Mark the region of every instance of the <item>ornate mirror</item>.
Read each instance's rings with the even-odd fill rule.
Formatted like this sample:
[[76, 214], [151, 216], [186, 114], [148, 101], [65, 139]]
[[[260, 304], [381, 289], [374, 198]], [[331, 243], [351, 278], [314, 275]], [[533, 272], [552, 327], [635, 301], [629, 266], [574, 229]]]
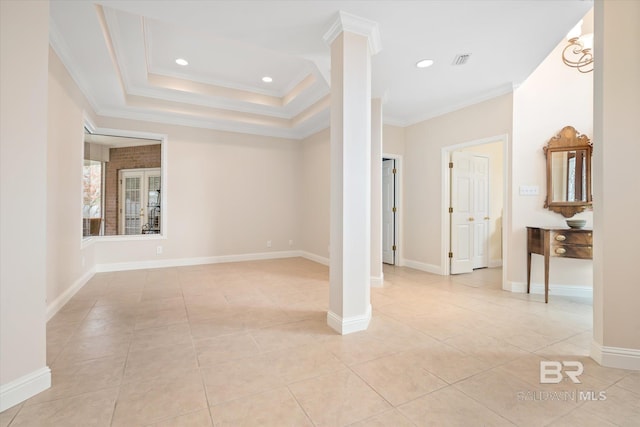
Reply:
[[580, 135], [572, 126], [565, 126], [559, 134], [551, 138], [544, 150], [546, 156], [547, 176], [547, 196], [544, 207], [561, 214], [565, 217], [569, 218], [580, 212], [591, 208], [592, 202], [591, 168], [592, 158], [592, 143], [586, 135]]

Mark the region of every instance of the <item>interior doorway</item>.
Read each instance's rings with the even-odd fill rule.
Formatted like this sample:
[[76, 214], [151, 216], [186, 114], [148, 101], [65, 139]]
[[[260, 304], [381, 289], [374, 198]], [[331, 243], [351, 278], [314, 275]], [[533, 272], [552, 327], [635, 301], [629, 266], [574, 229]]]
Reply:
[[[443, 148], [443, 204], [448, 210], [443, 216], [443, 274], [447, 275], [468, 272], [484, 267], [499, 267], [503, 266], [504, 252], [503, 215], [506, 197], [506, 162], [507, 136], [503, 135]], [[470, 160], [465, 161], [469, 167], [459, 182], [455, 183], [456, 178], [451, 175], [449, 166], [454, 156], [469, 159], [486, 158], [472, 165]], [[482, 206], [479, 200], [484, 200], [487, 206]], [[460, 199], [466, 200], [463, 204]]]

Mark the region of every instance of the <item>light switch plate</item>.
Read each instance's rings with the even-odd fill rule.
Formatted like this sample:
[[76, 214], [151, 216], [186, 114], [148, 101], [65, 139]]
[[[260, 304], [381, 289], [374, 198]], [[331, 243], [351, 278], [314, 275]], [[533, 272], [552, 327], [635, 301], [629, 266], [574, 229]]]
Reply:
[[532, 196], [539, 195], [539, 186], [535, 185], [521, 185], [519, 188], [519, 194], [525, 196]]

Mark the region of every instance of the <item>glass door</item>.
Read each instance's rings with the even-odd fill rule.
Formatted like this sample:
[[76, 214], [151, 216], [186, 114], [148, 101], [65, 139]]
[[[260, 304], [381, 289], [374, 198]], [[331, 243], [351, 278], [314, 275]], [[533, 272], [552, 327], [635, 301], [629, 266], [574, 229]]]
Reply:
[[160, 218], [160, 198], [161, 182], [159, 169], [134, 169], [132, 170], [120, 170], [119, 175], [120, 195], [119, 200], [118, 219], [120, 234], [125, 235], [148, 234], [160, 234]]

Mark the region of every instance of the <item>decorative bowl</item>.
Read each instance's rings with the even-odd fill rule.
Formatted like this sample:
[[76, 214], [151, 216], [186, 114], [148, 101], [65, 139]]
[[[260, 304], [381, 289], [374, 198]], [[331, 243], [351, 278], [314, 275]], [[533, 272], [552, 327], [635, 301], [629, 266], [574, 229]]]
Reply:
[[578, 229], [583, 228], [586, 224], [586, 220], [584, 219], [567, 219], [566, 221], [567, 225], [571, 228]]

